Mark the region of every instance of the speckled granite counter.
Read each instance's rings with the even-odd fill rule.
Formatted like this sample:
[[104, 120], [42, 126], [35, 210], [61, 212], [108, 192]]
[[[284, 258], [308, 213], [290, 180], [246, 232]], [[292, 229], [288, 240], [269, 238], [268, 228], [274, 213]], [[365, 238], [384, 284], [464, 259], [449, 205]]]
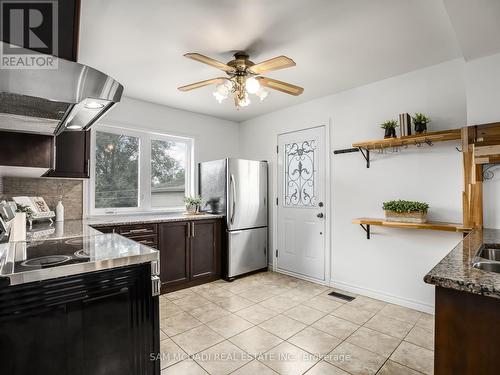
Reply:
[[111, 215], [94, 217], [85, 220], [86, 224], [94, 227], [114, 225], [140, 224], [147, 223], [172, 222], [178, 221], [211, 219], [224, 217], [224, 215], [214, 215], [210, 214], [198, 215], [186, 215], [182, 212], [178, 212], [174, 213], [148, 214]]
[[445, 288], [453, 289], [496, 298], [500, 298], [500, 273], [483, 271], [472, 266], [473, 259], [482, 244], [500, 243], [500, 230], [489, 229], [485, 229], [481, 231], [473, 231], [461, 242], [429, 272], [424, 278], [424, 282]]

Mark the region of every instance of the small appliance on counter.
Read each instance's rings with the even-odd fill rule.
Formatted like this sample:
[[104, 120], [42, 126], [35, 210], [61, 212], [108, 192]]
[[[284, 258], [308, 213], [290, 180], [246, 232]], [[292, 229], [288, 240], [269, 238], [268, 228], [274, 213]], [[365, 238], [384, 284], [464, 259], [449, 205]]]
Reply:
[[223, 260], [223, 277], [229, 280], [247, 273], [267, 268], [267, 233], [268, 220], [267, 193], [268, 189], [267, 174], [268, 167], [267, 162], [227, 158], [222, 160], [203, 162], [199, 164], [199, 193], [207, 203], [203, 210], [215, 214], [222, 214], [226, 215], [227, 235], [227, 250]]

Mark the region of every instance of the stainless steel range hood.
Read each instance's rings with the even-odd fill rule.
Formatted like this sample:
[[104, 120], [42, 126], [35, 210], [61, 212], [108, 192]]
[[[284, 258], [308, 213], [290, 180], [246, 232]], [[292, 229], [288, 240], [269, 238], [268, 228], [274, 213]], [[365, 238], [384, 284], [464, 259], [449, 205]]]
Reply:
[[95, 69], [75, 62], [54, 58], [58, 60], [58, 69], [0, 69], [0, 130], [56, 135], [65, 130], [86, 130], [115, 104], [120, 101], [124, 87], [114, 79]]

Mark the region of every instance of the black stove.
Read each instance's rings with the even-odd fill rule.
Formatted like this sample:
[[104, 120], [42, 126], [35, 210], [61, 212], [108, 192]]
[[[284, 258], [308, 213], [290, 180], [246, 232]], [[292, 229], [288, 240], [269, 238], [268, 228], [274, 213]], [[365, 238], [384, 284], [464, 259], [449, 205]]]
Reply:
[[79, 237], [74, 238], [54, 240], [32, 241], [26, 245], [26, 255], [23, 260], [14, 262], [14, 272], [20, 272], [55, 267], [78, 263], [85, 263], [90, 261], [90, 256], [85, 238]]

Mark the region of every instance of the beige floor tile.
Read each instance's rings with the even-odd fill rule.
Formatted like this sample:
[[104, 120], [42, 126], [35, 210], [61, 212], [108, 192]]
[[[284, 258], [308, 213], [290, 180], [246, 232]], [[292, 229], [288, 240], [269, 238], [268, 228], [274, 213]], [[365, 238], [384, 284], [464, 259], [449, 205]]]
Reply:
[[187, 353], [190, 355], [197, 353], [206, 349], [224, 340], [224, 338], [206, 326], [203, 325], [198, 327], [175, 336], [170, 338], [178, 345]]
[[233, 371], [232, 375], [273, 375], [277, 374], [277, 373], [257, 360], [253, 360], [253, 361], [245, 365], [234, 372]]
[[306, 327], [306, 325], [300, 322], [282, 315], [279, 315], [260, 324], [259, 326], [269, 332], [285, 340], [297, 333]]
[[366, 309], [362, 306], [353, 306], [347, 303], [335, 310], [330, 314], [355, 323], [359, 325], [362, 325], [368, 321], [372, 317], [375, 315], [375, 311]]
[[194, 293], [192, 290], [188, 289], [183, 289], [178, 291], [167, 293], [162, 295], [161, 298], [166, 298], [171, 301], [183, 298], [189, 296], [194, 295]]
[[303, 292], [296, 289], [291, 289], [291, 290], [283, 294], [283, 296], [291, 299], [299, 303], [302, 303], [315, 297], [312, 296], [312, 295], [306, 292]]
[[235, 312], [243, 309], [253, 305], [255, 304], [254, 302], [246, 299], [238, 295], [231, 294], [231, 295], [225, 297], [215, 302], [216, 304], [229, 311], [234, 313]]
[[413, 326], [412, 324], [396, 319], [390, 318], [381, 314], [377, 314], [364, 325], [367, 327], [389, 335], [395, 337], [400, 338], [404, 338]]
[[233, 344], [226, 340], [195, 355], [193, 359], [211, 375], [223, 375], [231, 373], [245, 364], [253, 360], [249, 354], [244, 352]]
[[333, 311], [343, 305], [343, 303], [341, 303], [328, 296], [318, 296], [304, 302], [304, 305], [311, 307], [326, 313], [329, 313]]
[[266, 308], [268, 308], [279, 313], [281, 313], [299, 304], [299, 302], [292, 299], [288, 298], [285, 296], [275, 296], [271, 298], [269, 298], [258, 304]]
[[379, 371], [377, 375], [421, 375], [421, 373], [420, 373], [400, 364], [390, 360], [389, 359]]
[[429, 331], [421, 327], [415, 326], [404, 339], [406, 341], [425, 348], [430, 350], [434, 350], [434, 331]]
[[358, 295], [353, 301], [346, 303], [349, 305], [355, 307], [361, 307], [366, 310], [375, 313], [379, 312], [382, 308], [384, 308], [387, 304], [386, 302], [367, 297]]
[[168, 338], [168, 335], [160, 329], [160, 341], [164, 340], [164, 339]]
[[301, 285], [298, 286], [294, 289], [301, 292], [307, 293], [312, 296], [315, 296], [320, 294], [329, 289], [329, 288], [323, 285], [308, 282], [308, 283]]
[[178, 306], [185, 311], [190, 311], [194, 309], [207, 304], [211, 304], [212, 303], [208, 300], [195, 293], [191, 294], [193, 295], [188, 295], [182, 298], [173, 300], [173, 304], [174, 303]]
[[183, 312], [183, 310], [178, 306], [172, 302], [165, 298], [161, 298], [160, 301], [160, 319], [165, 319], [171, 317], [175, 315]]
[[284, 342], [264, 354], [260, 361], [280, 374], [293, 375], [298, 374], [302, 374], [314, 365], [319, 359], [289, 343]]
[[350, 374], [341, 369], [325, 361], [320, 361], [304, 374], [307, 375], [348, 375]]
[[190, 359], [187, 359], [161, 371], [161, 375], [204, 375], [208, 373], [202, 368], [194, 361]]
[[198, 308], [196, 308], [190, 311], [190, 314], [202, 322], [205, 323], [218, 319], [222, 317], [230, 315], [230, 312], [213, 303], [209, 303]]
[[282, 314], [299, 321], [307, 325], [309, 325], [313, 323], [321, 318], [327, 314], [325, 313], [307, 306], [299, 305], [285, 312]]
[[416, 326], [426, 329], [430, 331], [434, 331], [435, 325], [435, 320], [433, 315], [429, 314], [422, 313], [422, 315], [418, 321], [417, 320]]
[[325, 359], [329, 362], [354, 375], [369, 375], [376, 374], [379, 369], [385, 362], [386, 358], [384, 357], [352, 344], [345, 342], [336, 347]]
[[341, 339], [345, 339], [349, 336], [360, 327], [353, 323], [337, 317], [331, 315], [327, 315], [313, 324], [312, 327], [316, 328], [336, 337]]
[[241, 332], [253, 327], [253, 324], [242, 318], [233, 314], [208, 322], [206, 325], [225, 338], [229, 338]]
[[237, 293], [241, 296], [247, 299], [256, 303], [261, 302], [269, 298], [274, 296], [274, 294], [270, 291], [264, 288], [260, 285], [258, 286], [254, 286], [249, 289], [247, 289], [240, 293]]
[[289, 292], [295, 290], [293, 289], [288, 287], [282, 283], [280, 282], [270, 282], [267, 286], [266, 284], [266, 289], [273, 293], [275, 295], [283, 295]]
[[168, 338], [160, 342], [160, 349], [161, 367], [162, 369], [172, 365], [178, 362], [188, 359], [188, 355], [176, 344], [172, 340]]
[[202, 290], [198, 292], [196, 292], [204, 298], [212, 302], [218, 303], [217, 302], [225, 299], [229, 296], [233, 294], [223, 288], [218, 288], [214, 289]]
[[400, 343], [402, 341], [399, 339], [365, 327], [361, 327], [348, 338], [347, 342], [368, 350], [388, 358]]
[[174, 316], [170, 318], [164, 319], [160, 322], [161, 329], [169, 336], [173, 336], [188, 330], [196, 327], [202, 324], [199, 320], [195, 319], [194, 317], [187, 313], [181, 313]]
[[235, 314], [249, 321], [254, 324], [259, 324], [265, 321], [270, 319], [278, 314], [274, 311], [263, 307], [259, 305], [254, 305], [247, 308], [235, 312]]
[[404, 307], [392, 304], [389, 304], [380, 310], [379, 314], [384, 315], [391, 318], [401, 320], [413, 324], [414, 324], [418, 321], [422, 314], [422, 313], [418, 311]]
[[254, 327], [231, 338], [230, 337], [230, 341], [242, 349], [246, 352], [256, 356], [262, 354], [284, 341], [276, 336], [259, 327]]
[[290, 338], [287, 341], [308, 352], [316, 356], [322, 356], [328, 353], [333, 350], [336, 346], [340, 344], [342, 340], [312, 327], [308, 327], [306, 328]]
[[425, 374], [433, 374], [434, 362], [434, 352], [416, 345], [409, 343], [403, 341], [391, 356], [390, 359], [401, 364], [406, 366], [410, 368], [421, 372]]

